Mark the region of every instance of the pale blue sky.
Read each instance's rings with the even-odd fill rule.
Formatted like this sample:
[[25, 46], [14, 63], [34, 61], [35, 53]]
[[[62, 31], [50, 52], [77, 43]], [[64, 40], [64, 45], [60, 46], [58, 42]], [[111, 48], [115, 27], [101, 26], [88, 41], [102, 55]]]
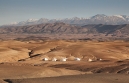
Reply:
[[26, 20], [31, 18], [35, 19], [44, 18], [52, 19], [57, 18], [64, 18], [81, 17], [90, 17], [97, 14], [114, 15], [128, 15], [129, 17], [129, 0], [0, 0], [0, 25], [7, 24], [13, 22], [17, 22]]

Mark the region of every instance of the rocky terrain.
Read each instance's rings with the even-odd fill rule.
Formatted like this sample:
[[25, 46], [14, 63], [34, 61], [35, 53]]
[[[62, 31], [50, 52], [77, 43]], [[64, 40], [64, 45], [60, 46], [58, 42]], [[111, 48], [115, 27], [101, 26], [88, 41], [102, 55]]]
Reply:
[[95, 25], [96, 24], [92, 25], [78, 26], [66, 24], [64, 23], [48, 23], [46, 24], [31, 25], [21, 26], [4, 26], [0, 28], [1, 39], [6, 37], [7, 39], [8, 37], [13, 38], [14, 36], [14, 40], [16, 38], [22, 38], [23, 35], [24, 39], [26, 37], [33, 36], [40, 37], [44, 37], [58, 39], [77, 39], [98, 38], [126, 38], [126, 40], [129, 36], [129, 26], [128, 24], [120, 25], [105, 25], [101, 24]]
[[[93, 83], [96, 81], [99, 83], [110, 83], [108, 82], [117, 83], [123, 83], [121, 82], [127, 83], [129, 82], [127, 79], [129, 78], [128, 73], [129, 75], [129, 42], [119, 41], [114, 41], [102, 42], [94, 41], [74, 40], [44, 40], [36, 41], [32, 40], [26, 41], [22, 40], [18, 41], [14, 40], [3, 40], [5, 41], [0, 41], [0, 82], [3, 83], [7, 82], [8, 83], [43, 83], [41, 82], [50, 83], [61, 83], [59, 82], [63, 80], [61, 79], [66, 79], [66, 80], [62, 82], [70, 82], [79, 83], [77, 82], [83, 83], [87, 82], [89, 83]], [[73, 75], [71, 76], [66, 76], [68, 75]], [[82, 78], [78, 78], [78, 76], [80, 77]], [[46, 77], [48, 78], [43, 78]], [[60, 81], [55, 81], [58, 80]]]

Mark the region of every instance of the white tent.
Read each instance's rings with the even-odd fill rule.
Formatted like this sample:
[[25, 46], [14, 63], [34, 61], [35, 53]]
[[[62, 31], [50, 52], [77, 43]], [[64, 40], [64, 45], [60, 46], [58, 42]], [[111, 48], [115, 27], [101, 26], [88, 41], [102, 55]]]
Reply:
[[67, 58], [62, 58], [61, 61], [67, 61]]
[[55, 58], [53, 58], [52, 61], [57, 61], [57, 59]]
[[78, 58], [75, 58], [76, 61], [80, 61], [82, 59]]
[[93, 60], [89, 58], [88, 61], [90, 62], [94, 61]]
[[99, 60], [102, 61], [101, 57]]
[[50, 60], [47, 58], [42, 59], [45, 61], [46, 61]]

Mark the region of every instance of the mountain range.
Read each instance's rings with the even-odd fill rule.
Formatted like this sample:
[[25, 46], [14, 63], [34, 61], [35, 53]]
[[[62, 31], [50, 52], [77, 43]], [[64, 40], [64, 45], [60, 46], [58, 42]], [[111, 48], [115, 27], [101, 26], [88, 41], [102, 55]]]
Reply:
[[89, 18], [80, 18], [76, 17], [72, 18], [58, 19], [49, 19], [45, 18], [37, 19], [29, 19], [26, 21], [16, 22], [9, 24], [6, 25], [20, 26], [29, 25], [39, 24], [46, 23], [50, 23], [61, 22], [69, 24], [80, 25], [94, 24], [98, 24], [113, 25], [118, 25], [125, 24], [129, 24], [129, 16], [125, 15], [115, 15], [109, 16], [102, 14], [98, 14]]
[[93, 36], [91, 37], [114, 37], [125, 38], [129, 38], [129, 24], [117, 25], [112, 25], [96, 24], [92, 24], [81, 26], [72, 25], [64, 23], [60, 23], [59, 22], [55, 23], [49, 23], [33, 25], [17, 26], [2, 26], [0, 29], [0, 34], [22, 34], [20, 35], [25, 34], [31, 34], [35, 35], [40, 34], [42, 35], [47, 34], [50, 36], [57, 35], [66, 35], [68, 38], [71, 33], [74, 38], [75, 36], [73, 35], [78, 35], [80, 38], [83, 34], [84, 37], [83, 38], [89, 37]]

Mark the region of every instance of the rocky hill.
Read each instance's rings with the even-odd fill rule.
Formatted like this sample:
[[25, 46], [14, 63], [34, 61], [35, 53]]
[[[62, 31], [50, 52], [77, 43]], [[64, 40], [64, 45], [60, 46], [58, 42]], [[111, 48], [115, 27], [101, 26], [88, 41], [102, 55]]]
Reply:
[[87, 28], [88, 29], [87, 31], [88, 33], [97, 34], [95, 33], [99, 34], [102, 33], [106, 35], [119, 36], [129, 36], [129, 25], [126, 24], [122, 25], [106, 25], [100, 24], [98, 25], [87, 25], [83, 26], [83, 28]]
[[94, 37], [98, 36], [101, 37], [101, 36], [106, 37], [129, 37], [129, 26], [128, 24], [120, 25], [107, 25], [99, 24], [95, 25], [97, 24], [92, 25], [78, 26], [62, 23], [48, 23], [44, 24], [33, 25], [19, 26], [4, 26], [0, 28], [0, 34], [35, 34], [33, 35], [40, 34], [56, 35], [55, 34], [61, 35], [65, 34], [66, 35], [70, 34], [73, 35], [71, 34], [76, 35], [86, 35], [90, 37], [89, 35], [92, 35]]

